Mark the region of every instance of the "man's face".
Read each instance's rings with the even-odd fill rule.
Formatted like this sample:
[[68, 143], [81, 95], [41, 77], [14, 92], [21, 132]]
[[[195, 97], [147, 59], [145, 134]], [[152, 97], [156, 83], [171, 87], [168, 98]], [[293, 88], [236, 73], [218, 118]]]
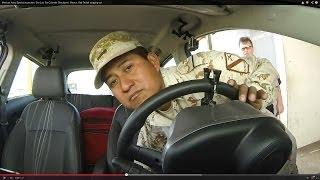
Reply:
[[164, 83], [160, 71], [160, 65], [158, 57], [154, 54], [149, 54], [146, 59], [136, 54], [130, 54], [121, 56], [111, 61], [105, 68], [103, 72], [102, 76], [104, 80], [111, 90], [114, 96], [126, 107], [130, 109], [136, 109], [140, 105], [147, 99], [158, 92], [164, 87]]
[[249, 42], [240, 42], [240, 48], [243, 54], [243, 56], [252, 56], [253, 54], [253, 48], [251, 43]]

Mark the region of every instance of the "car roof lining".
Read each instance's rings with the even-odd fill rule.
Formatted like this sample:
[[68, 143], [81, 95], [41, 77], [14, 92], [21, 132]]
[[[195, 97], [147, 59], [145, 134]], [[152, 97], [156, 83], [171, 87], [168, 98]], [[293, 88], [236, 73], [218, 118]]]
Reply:
[[[42, 61], [39, 49], [45, 47], [50, 47], [55, 48], [58, 44], [60, 47], [60, 53], [56, 56], [56, 60], [53, 64], [61, 65], [66, 69], [87, 68], [91, 66], [88, 60], [89, 52], [96, 41], [108, 33], [117, 30], [124, 30], [128, 31], [138, 38], [146, 47], [155, 46], [162, 50], [161, 60], [164, 60], [177, 49], [184, 45], [186, 41], [172, 34], [174, 21], [179, 17], [186, 14], [198, 18], [200, 22], [196, 27], [191, 28], [191, 32], [198, 36], [225, 29], [251, 29], [268, 31], [301, 39], [320, 46], [320, 39], [316, 38], [317, 32], [304, 27], [316, 27], [316, 29], [320, 29], [318, 24], [311, 20], [320, 19], [320, 14], [317, 8], [279, 5], [269, 6], [221, 6], [209, 5], [208, 8], [216, 9], [217, 15], [209, 15], [180, 8], [161, 5], [157, 6], [140, 5], [124, 6], [110, 5], [112, 6], [64, 6], [11, 9], [7, 7], [0, 10], [0, 17], [7, 19], [11, 24], [8, 30], [9, 34], [8, 42], [14, 44], [20, 49], [24, 51], [40, 61]], [[297, 20], [283, 23], [283, 19], [289, 20], [291, 17]], [[224, 14], [220, 13], [226, 8], [229, 10]], [[308, 22], [302, 20], [306, 18], [310, 18]], [[29, 42], [26, 44], [21, 44], [21, 42]], [[299, 20], [301, 24], [297, 23]]]

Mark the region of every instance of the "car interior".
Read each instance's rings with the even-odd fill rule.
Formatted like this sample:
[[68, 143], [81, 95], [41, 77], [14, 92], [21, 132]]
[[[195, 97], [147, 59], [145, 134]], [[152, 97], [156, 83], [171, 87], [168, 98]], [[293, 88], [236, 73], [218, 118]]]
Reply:
[[[320, 45], [319, 29], [320, 10], [315, 7], [292, 5], [124, 5], [75, 6], [65, 5], [39, 7], [12, 5], [0, 5], [0, 15], [1, 67], [0, 72], [1, 98], [0, 115], [1, 133], [1, 170], [5, 173], [72, 173], [76, 174], [87, 173], [125, 173], [142, 174], [146, 173], [191, 174], [284, 174], [282, 170], [292, 152], [293, 142], [285, 132], [285, 127], [275, 118], [266, 116], [249, 106], [237, 101], [215, 106], [209, 104], [183, 110], [177, 117], [172, 129], [172, 133], [163, 152], [158, 152], [153, 150], [132, 145], [136, 134], [144, 124], [147, 116], [162, 104], [173, 99], [190, 93], [201, 92], [212, 95], [211, 89], [218, 88], [217, 93], [222, 94], [234, 100], [235, 93], [232, 88], [220, 82], [217, 74], [215, 81], [202, 80], [178, 84], [152, 97], [137, 110], [132, 113], [121, 105], [113, 95], [96, 95], [71, 92], [66, 80], [71, 73], [80, 70], [93, 70], [89, 60], [89, 53], [94, 44], [105, 35], [113, 31], [121, 30], [130, 32], [149, 50], [158, 53], [163, 67], [172, 57], [178, 63], [190, 56], [190, 52], [197, 49], [196, 39], [204, 35], [228, 29], [257, 29], [297, 38], [316, 45]], [[11, 98], [7, 98], [22, 57], [26, 57], [40, 67], [34, 73], [32, 84], [32, 94]], [[112, 121], [121, 121], [123, 128], [119, 133], [117, 139], [112, 139], [114, 146], [108, 149], [108, 138]], [[149, 166], [152, 172], [136, 164], [133, 160], [139, 161]], [[116, 157], [110, 156], [109, 153], [117, 153]], [[212, 114], [205, 118], [201, 114]]]

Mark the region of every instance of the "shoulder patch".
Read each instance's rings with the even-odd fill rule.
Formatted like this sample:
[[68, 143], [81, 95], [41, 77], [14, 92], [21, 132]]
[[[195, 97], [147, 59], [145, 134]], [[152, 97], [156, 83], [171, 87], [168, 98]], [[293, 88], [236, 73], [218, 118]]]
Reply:
[[229, 53], [225, 53], [226, 68], [227, 70], [236, 72], [241, 74], [248, 74], [250, 73], [249, 69], [249, 65], [245, 60], [234, 54]]

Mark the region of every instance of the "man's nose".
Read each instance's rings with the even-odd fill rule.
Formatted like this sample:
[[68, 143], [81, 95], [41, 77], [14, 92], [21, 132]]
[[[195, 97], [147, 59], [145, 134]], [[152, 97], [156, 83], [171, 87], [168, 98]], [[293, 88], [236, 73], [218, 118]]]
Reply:
[[122, 91], [126, 92], [130, 90], [130, 88], [134, 85], [134, 81], [129, 77], [124, 77], [120, 78], [120, 84]]

